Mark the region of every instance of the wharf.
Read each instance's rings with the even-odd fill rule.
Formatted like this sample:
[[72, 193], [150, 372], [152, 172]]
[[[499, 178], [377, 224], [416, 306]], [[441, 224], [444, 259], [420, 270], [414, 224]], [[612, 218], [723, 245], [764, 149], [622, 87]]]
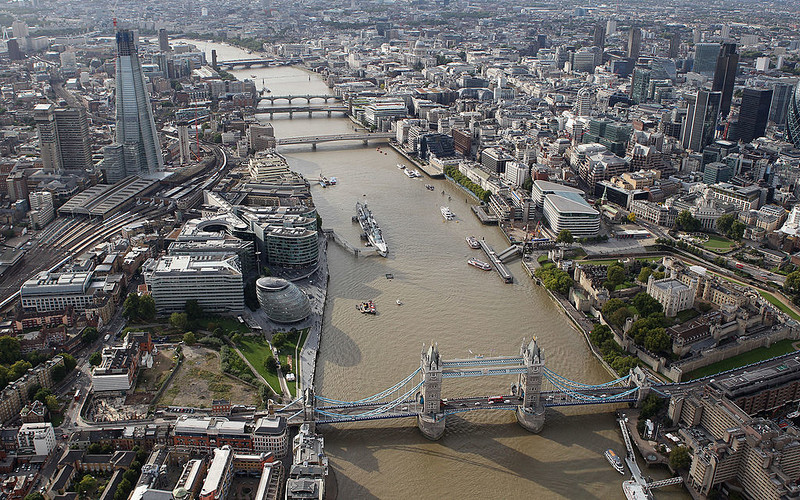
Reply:
[[471, 209], [483, 225], [498, 225], [498, 218], [495, 216], [487, 214], [483, 208], [478, 205], [471, 205]]
[[479, 242], [482, 248], [498, 273], [506, 283], [513, 283], [513, 276], [499, 258], [493, 248], [485, 242], [482, 238]]
[[444, 179], [445, 177], [443, 171], [437, 167], [426, 163], [423, 163], [412, 157], [401, 147], [397, 145], [394, 141], [390, 141], [389, 146], [404, 157], [409, 162], [421, 170], [430, 177], [436, 179]]

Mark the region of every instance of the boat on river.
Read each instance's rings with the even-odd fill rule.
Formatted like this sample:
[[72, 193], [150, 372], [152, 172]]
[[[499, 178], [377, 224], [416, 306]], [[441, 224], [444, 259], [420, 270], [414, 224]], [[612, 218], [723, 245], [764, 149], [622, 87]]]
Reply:
[[356, 205], [357, 214], [356, 219], [360, 225], [369, 242], [376, 250], [378, 254], [384, 257], [388, 256], [388, 246], [382, 236], [381, 229], [375, 220], [370, 209], [368, 208], [366, 203], [357, 202]]
[[480, 248], [480, 244], [478, 240], [473, 236], [466, 236], [466, 241], [469, 247], [473, 249], [478, 249]]
[[455, 219], [455, 215], [450, 211], [449, 207], [443, 206], [441, 206], [440, 209], [441, 213], [445, 220], [451, 220]]
[[371, 300], [360, 303], [355, 307], [363, 314], [371, 314], [376, 315], [376, 308], [374, 302]]
[[625, 475], [625, 471], [623, 463], [620, 457], [615, 453], [613, 449], [609, 449], [604, 452], [605, 457], [612, 466], [616, 470], [621, 474]]
[[467, 262], [468, 264], [485, 271], [490, 271], [492, 266], [488, 263], [479, 260], [474, 258], [470, 258]]

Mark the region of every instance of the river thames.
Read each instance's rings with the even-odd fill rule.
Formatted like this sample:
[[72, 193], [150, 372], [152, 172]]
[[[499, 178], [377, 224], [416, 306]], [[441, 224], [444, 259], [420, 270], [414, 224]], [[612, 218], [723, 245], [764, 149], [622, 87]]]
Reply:
[[[407, 178], [396, 165], [405, 161], [385, 143], [366, 147], [356, 143], [321, 143], [314, 152], [309, 145], [280, 147], [293, 169], [312, 179], [336, 176], [338, 185], [325, 189], [312, 181], [312, 193], [325, 228], [333, 229], [353, 245], [360, 245], [358, 225], [351, 222], [357, 200], [369, 204], [390, 248], [387, 259], [375, 255], [355, 257], [331, 241], [328, 253], [330, 278], [315, 385], [317, 393], [340, 400], [357, 400], [393, 385], [419, 366], [422, 346], [436, 341], [444, 358], [518, 354], [522, 340], [537, 337], [549, 368], [573, 380], [596, 384], [612, 378], [591, 354], [583, 338], [545, 293], [529, 279], [518, 262], [509, 265], [515, 283], [505, 285], [495, 272], [484, 272], [466, 264], [468, 257], [486, 258], [466, 245], [465, 236], [483, 237], [498, 251], [509, 246], [498, 228], [482, 226], [471, 212], [463, 191], [446, 181]], [[337, 477], [340, 499], [369, 498], [393, 499], [424, 498], [624, 498], [621, 486], [623, 476], [612, 469], [602, 454], [608, 447], [623, 455], [624, 447], [611, 406], [548, 410], [544, 431], [535, 436], [518, 426], [512, 411], [471, 412], [448, 417], [444, 438], [432, 443], [420, 434], [413, 419], [321, 426], [330, 463]], [[265, 84], [274, 95], [332, 93], [318, 76], [293, 67], [240, 69], [232, 72], [238, 79], [252, 78], [260, 89]], [[277, 138], [354, 131], [348, 118], [317, 114], [314, 118], [258, 115], [259, 120], [272, 122]], [[446, 380], [442, 397], [509, 394], [513, 377], [478, 377], [465, 380]], [[218, 43], [192, 42], [209, 54], [214, 47], [220, 61], [247, 57], [245, 51]], [[377, 316], [358, 314], [355, 305], [369, 298], [376, 302]], [[656, 491], [657, 498], [689, 498], [678, 487]], [[457, 220], [444, 222], [439, 206], [449, 205]], [[657, 479], [668, 476], [665, 470], [643, 470]], [[435, 185], [435, 191], [426, 190], [425, 183]]]

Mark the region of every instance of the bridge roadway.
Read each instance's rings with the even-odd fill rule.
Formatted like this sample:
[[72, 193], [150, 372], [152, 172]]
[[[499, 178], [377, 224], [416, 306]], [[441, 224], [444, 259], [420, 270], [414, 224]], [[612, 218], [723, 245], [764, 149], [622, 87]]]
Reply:
[[256, 112], [258, 114], [269, 114], [271, 119], [276, 114], [289, 114], [290, 118], [295, 114], [307, 113], [310, 118], [313, 113], [326, 113], [329, 118], [334, 113], [346, 113], [350, 110], [347, 106], [337, 105], [333, 105], [313, 106], [309, 105], [301, 106], [291, 106], [257, 107]]
[[329, 94], [321, 94], [313, 95], [315, 94], [295, 95], [282, 95], [264, 94], [259, 97], [259, 101], [267, 100], [273, 103], [280, 100], [286, 100], [291, 106], [292, 100], [306, 100], [306, 102], [310, 104], [312, 100], [322, 100], [326, 103], [330, 100], [341, 100], [341, 98], [337, 96]]
[[276, 146], [285, 145], [308, 144], [317, 145], [315, 144], [325, 142], [344, 141], [359, 140], [365, 143], [370, 140], [383, 140], [391, 138], [396, 134], [390, 133], [352, 133], [328, 135], [294, 137], [290, 138], [280, 138], [276, 139]]

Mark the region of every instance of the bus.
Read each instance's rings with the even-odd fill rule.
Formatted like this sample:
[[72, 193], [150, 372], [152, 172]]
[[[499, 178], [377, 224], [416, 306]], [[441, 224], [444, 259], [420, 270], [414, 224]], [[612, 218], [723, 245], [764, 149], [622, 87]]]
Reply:
[[77, 401], [80, 399], [80, 389], [77, 389], [74, 396], [74, 400]]
[[489, 397], [488, 399], [488, 403], [490, 404], [501, 403], [503, 402], [504, 398], [503, 396], [495, 396], [493, 397]]

